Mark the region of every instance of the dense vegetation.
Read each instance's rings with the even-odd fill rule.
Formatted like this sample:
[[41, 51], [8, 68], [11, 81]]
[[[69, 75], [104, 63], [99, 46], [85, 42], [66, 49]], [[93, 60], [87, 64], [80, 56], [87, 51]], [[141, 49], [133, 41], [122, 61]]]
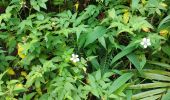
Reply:
[[170, 0], [77, 0], [0, 0], [0, 7], [0, 74], [0, 100], [170, 100], [170, 36]]

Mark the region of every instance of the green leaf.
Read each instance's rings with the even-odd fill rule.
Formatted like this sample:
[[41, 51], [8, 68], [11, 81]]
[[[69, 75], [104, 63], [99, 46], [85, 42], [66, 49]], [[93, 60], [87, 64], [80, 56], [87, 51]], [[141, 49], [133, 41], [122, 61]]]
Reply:
[[141, 58], [139, 58], [140, 64], [140, 68], [143, 69], [143, 67], [144, 67], [146, 63], [146, 59], [145, 54], [141, 54], [139, 57]]
[[99, 69], [100, 67], [100, 65], [96, 58], [95, 58], [91, 60], [91, 62], [93, 66], [95, 69]]
[[170, 47], [169, 45], [167, 45], [162, 47], [162, 51], [168, 55], [170, 58], [170, 51], [169, 53]]
[[47, 9], [45, 2], [47, 1], [44, 1], [38, 0], [38, 2], [37, 2], [39, 6], [45, 9]]
[[102, 46], [106, 49], [106, 45], [105, 38], [103, 36], [98, 39]]
[[158, 28], [158, 29], [164, 24], [170, 21], [170, 15], [169, 15], [166, 17], [159, 23]]
[[129, 85], [129, 83], [122, 85], [120, 88], [115, 91], [115, 94], [118, 94], [119, 96], [126, 97], [125, 93], [124, 95], [124, 91]]
[[134, 0], [130, 1], [133, 3], [131, 5], [132, 11], [136, 11], [134, 10], [138, 9], [139, 6], [138, 5], [140, 0]]
[[129, 24], [135, 32], [135, 30], [140, 30], [144, 27], [150, 28], [153, 29], [153, 27], [146, 19], [146, 17], [138, 16], [135, 16], [131, 17], [129, 21]]
[[44, 20], [44, 15], [39, 13], [37, 15], [37, 19], [40, 20]]
[[132, 90], [127, 90], [126, 92], [127, 100], [133, 100], [131, 99], [132, 95]]
[[110, 16], [113, 20], [116, 16], [116, 13], [114, 8], [113, 8], [109, 10], [108, 12], [109, 18]]
[[85, 45], [84, 44], [85, 47], [91, 43], [92, 43], [97, 39], [101, 37], [107, 32], [106, 28], [101, 26], [98, 26], [94, 28], [94, 31], [87, 34]]
[[30, 2], [32, 6], [35, 10], [40, 11], [40, 8], [38, 4], [35, 0], [31, 0]]
[[131, 89], [143, 89], [156, 88], [165, 87], [169, 87], [170, 85], [168, 82], [157, 82], [153, 83], [148, 83], [142, 84], [132, 85], [127, 88]]
[[[150, 96], [145, 98], [139, 99], [142, 100], [159, 100], [160, 99], [162, 95], [161, 94], [159, 95]], [[167, 98], [167, 100], [168, 100], [168, 99]]]
[[94, 95], [99, 98], [99, 94], [97, 90], [98, 89], [92, 89], [91, 91], [93, 95]]
[[155, 80], [166, 81], [170, 81], [170, 77], [164, 75], [152, 73], [144, 72], [144, 76], [142, 77], [149, 79]]
[[163, 95], [161, 100], [169, 100], [170, 94], [170, 89], [169, 89], [166, 94]]
[[31, 92], [33, 93], [25, 94], [24, 93], [23, 100], [31, 100], [36, 93], [37, 92]]
[[132, 63], [139, 72], [140, 73], [142, 74], [142, 68], [140, 67], [140, 63], [137, 57], [134, 53], [131, 53], [127, 55], [127, 58], [131, 61], [129, 62], [133, 62]]
[[111, 65], [121, 58], [128, 54], [132, 52], [135, 48], [134, 46], [130, 46], [132, 47], [127, 47], [125, 48], [112, 59]]
[[109, 92], [108, 93], [110, 94], [114, 92], [122, 86], [130, 79], [132, 78], [133, 74], [131, 73], [126, 73], [122, 75], [112, 83], [109, 89]]
[[96, 72], [95, 77], [98, 82], [101, 78], [101, 70], [100, 69]]
[[170, 70], [170, 65], [168, 64], [155, 61], [148, 61], [147, 63], [159, 66]]
[[166, 89], [153, 89], [155, 90], [151, 90], [144, 92], [139, 93], [132, 96], [132, 100], [137, 100], [141, 98], [152, 96], [157, 94], [162, 93], [166, 91]]
[[5, 95], [5, 93], [0, 91], [0, 96], [1, 96]]
[[87, 27], [89, 26], [85, 25], [81, 24], [83, 25], [79, 25], [79, 26], [74, 28], [75, 32], [76, 32], [77, 40], [78, 41], [81, 33], [87, 31]]
[[154, 70], [146, 69], [148, 70], [144, 70], [144, 72], [154, 73], [163, 75], [168, 76], [170, 76], [170, 72], [168, 71], [160, 70], [156, 69], [158, 70]]
[[88, 77], [90, 85], [94, 88], [96, 88], [97, 87], [94, 76], [90, 74], [89, 73]]

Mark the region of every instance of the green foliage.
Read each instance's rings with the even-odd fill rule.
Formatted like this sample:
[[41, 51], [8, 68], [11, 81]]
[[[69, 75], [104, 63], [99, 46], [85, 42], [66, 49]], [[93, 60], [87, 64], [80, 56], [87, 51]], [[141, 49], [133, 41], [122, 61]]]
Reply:
[[169, 100], [170, 94], [169, 86], [170, 82], [170, 50], [170, 17], [169, 13], [170, 9], [170, 2], [167, 0], [0, 0], [0, 57], [0, 100], [73, 100], [159, 100]]

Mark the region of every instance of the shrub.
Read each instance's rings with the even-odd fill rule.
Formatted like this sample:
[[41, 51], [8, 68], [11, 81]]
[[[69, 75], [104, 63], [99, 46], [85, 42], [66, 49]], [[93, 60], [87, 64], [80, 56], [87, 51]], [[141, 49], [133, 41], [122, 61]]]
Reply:
[[170, 26], [170, 17], [169, 13], [170, 9], [170, 2], [167, 0], [79, 0], [81, 1], [73, 0], [2, 0], [0, 3], [0, 24], [1, 22], [0, 31], [0, 72], [0, 98], [3, 100], [28, 100], [32, 99], [45, 100], [68, 100], [83, 100], [81, 99], [93, 100], [155, 100], [159, 99], [164, 100], [169, 100], [170, 96], [169, 86], [170, 78], [170, 60], [169, 62], [170, 54], [169, 36]]

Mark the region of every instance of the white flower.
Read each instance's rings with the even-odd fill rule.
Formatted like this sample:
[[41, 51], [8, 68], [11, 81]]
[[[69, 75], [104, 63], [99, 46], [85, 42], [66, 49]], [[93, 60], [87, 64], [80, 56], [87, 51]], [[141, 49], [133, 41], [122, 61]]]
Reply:
[[143, 38], [140, 44], [145, 48], [146, 48], [151, 45], [150, 39], [147, 38]]
[[69, 59], [75, 63], [79, 61], [78, 55], [74, 54], [71, 55], [73, 56]]

